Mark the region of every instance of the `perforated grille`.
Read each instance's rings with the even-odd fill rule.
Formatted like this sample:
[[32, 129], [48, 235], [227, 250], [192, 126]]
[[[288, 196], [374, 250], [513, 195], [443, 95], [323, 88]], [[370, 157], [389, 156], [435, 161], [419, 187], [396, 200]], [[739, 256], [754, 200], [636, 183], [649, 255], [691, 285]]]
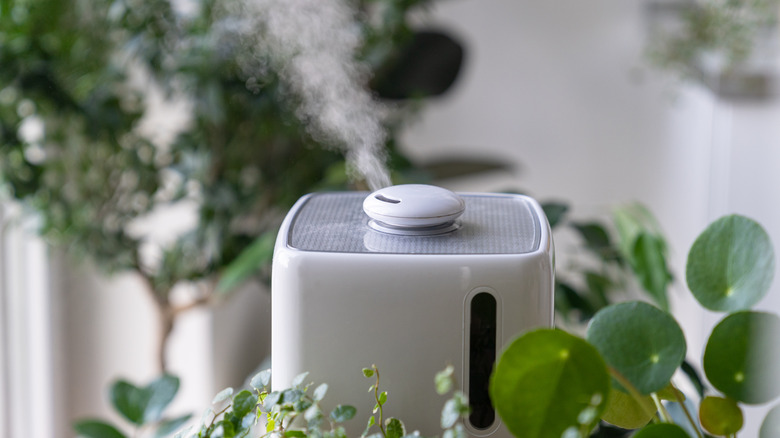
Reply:
[[461, 195], [466, 203], [466, 209], [460, 219], [461, 227], [450, 233], [432, 236], [402, 236], [386, 234], [370, 229], [367, 224], [369, 220], [362, 209], [362, 203], [367, 193], [322, 193], [311, 196], [299, 210], [293, 219], [288, 236], [288, 246], [305, 251], [364, 253], [432, 254], [507, 254], [532, 252], [539, 247], [540, 233], [540, 224], [528, 202], [522, 197], [506, 195]]

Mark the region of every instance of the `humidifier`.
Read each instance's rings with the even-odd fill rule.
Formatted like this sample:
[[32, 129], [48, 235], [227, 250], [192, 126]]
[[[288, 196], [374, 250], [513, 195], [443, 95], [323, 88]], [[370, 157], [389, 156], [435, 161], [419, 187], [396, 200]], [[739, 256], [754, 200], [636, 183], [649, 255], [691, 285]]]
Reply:
[[410, 432], [417, 430], [424, 436], [442, 435], [438, 420], [445, 398], [435, 393], [434, 374], [452, 364], [461, 389], [468, 396], [471, 410], [463, 425], [470, 436], [510, 436], [492, 407], [488, 391], [490, 374], [501, 349], [522, 332], [535, 327], [551, 327], [553, 320], [553, 248], [549, 224], [539, 204], [529, 197], [509, 194], [459, 193], [428, 185], [398, 185], [370, 193], [360, 192], [315, 193], [302, 197], [289, 212], [279, 232], [274, 254], [272, 280], [272, 385], [275, 390], [287, 388], [295, 376], [307, 371], [309, 381], [329, 383], [327, 399], [331, 403], [357, 406], [359, 418], [346, 425], [351, 436], [359, 436], [374, 405], [373, 394], [366, 392], [371, 383], [360, 371], [374, 363], [381, 372], [380, 388], [389, 393], [384, 416], [401, 418]]

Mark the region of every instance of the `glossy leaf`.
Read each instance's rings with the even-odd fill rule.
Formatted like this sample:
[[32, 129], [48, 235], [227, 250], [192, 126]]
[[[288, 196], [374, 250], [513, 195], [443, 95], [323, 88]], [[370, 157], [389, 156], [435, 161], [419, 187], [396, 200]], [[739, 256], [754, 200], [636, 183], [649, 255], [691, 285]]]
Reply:
[[632, 438], [691, 438], [679, 425], [668, 423], [660, 423], [658, 424], [652, 424], [647, 426], [634, 435]]
[[759, 433], [759, 438], [775, 438], [780, 437], [780, 404], [770, 409], [763, 421]]
[[259, 390], [261, 390], [265, 388], [269, 385], [271, 377], [271, 370], [267, 369], [259, 372], [252, 377], [250, 384], [253, 387]]
[[780, 395], [780, 376], [777, 372], [777, 365], [780, 361], [780, 318], [773, 314], [758, 312], [738, 312], [728, 316], [715, 326], [706, 345], [703, 361], [705, 374], [714, 387], [735, 400], [750, 404], [765, 403]]
[[774, 275], [774, 251], [768, 234], [757, 222], [742, 216], [732, 215], [723, 217], [714, 222], [698, 237], [689, 251], [686, 268], [686, 276], [688, 287], [701, 305], [708, 309], [716, 311], [735, 311], [748, 309], [754, 305], [767, 293]]
[[74, 429], [80, 438], [126, 438], [122, 433], [112, 425], [102, 421], [96, 420], [85, 420], [76, 422], [73, 426]]
[[142, 425], [144, 422], [144, 414], [149, 398], [148, 392], [143, 389], [136, 386], [129, 382], [122, 380], [118, 380], [111, 387], [109, 393], [111, 401], [115, 409], [127, 420], [136, 425]]
[[314, 401], [319, 401], [323, 400], [328, 390], [328, 384], [324, 383], [322, 383], [314, 390], [313, 395], [312, 397]]
[[385, 428], [386, 432], [386, 438], [401, 438], [406, 435], [405, 428], [404, 424], [400, 420], [396, 418], [391, 418], [386, 420], [386, 424]]
[[192, 415], [187, 414], [176, 418], [170, 419], [162, 420], [158, 426], [155, 432], [155, 438], [163, 438], [169, 436], [181, 428], [185, 424], [188, 422]]
[[330, 417], [334, 422], [338, 423], [347, 421], [353, 418], [357, 411], [355, 407], [347, 405], [339, 405], [331, 412]]
[[671, 315], [649, 304], [642, 302], [627, 302], [610, 306], [598, 312], [588, 327], [586, 339], [597, 348], [607, 363], [630, 382], [641, 393], [646, 395], [663, 389], [667, 384], [684, 359], [686, 351], [686, 343], [682, 330]]
[[233, 412], [236, 417], [242, 418], [250, 412], [256, 407], [258, 399], [256, 395], [247, 390], [243, 390], [236, 395], [233, 400]]
[[667, 267], [665, 252], [665, 244], [660, 238], [643, 232], [636, 240], [632, 250], [630, 261], [633, 269], [641, 285], [651, 296], [661, 309], [668, 311], [669, 307], [667, 295], [667, 287], [671, 281], [672, 277]]
[[699, 417], [703, 428], [708, 432], [714, 435], [723, 436], [735, 434], [743, 427], [744, 419], [742, 411], [734, 399], [711, 396], [707, 396], [701, 401], [699, 409]]
[[435, 375], [435, 385], [437, 393], [440, 395], [446, 394], [452, 390], [455, 384], [453, 376], [454, 372], [454, 368], [451, 364], [443, 370], [439, 372]]
[[[513, 341], [502, 354], [498, 361], [490, 383], [490, 394], [496, 409], [509, 430], [516, 436], [527, 438], [552, 437], [557, 438], [570, 427], [589, 428], [597, 421], [605, 409], [610, 385], [606, 365], [594, 347], [583, 340], [563, 331], [540, 329], [525, 334]], [[586, 424], [579, 424], [582, 419], [589, 420]]]
[[179, 388], [180, 382], [177, 377], [170, 375], [163, 375], [149, 384], [145, 389], [148, 394], [148, 401], [145, 406], [143, 419], [146, 423], [158, 421], [162, 416], [165, 409], [174, 398]]
[[[648, 424], [655, 414], [655, 408], [648, 412], [635, 398], [630, 395], [615, 389], [611, 389], [607, 406], [605, 411], [601, 418], [605, 421], [616, 426], [626, 429], [636, 429]], [[649, 396], [643, 396], [645, 405], [648, 406], [653, 406], [653, 399]]]

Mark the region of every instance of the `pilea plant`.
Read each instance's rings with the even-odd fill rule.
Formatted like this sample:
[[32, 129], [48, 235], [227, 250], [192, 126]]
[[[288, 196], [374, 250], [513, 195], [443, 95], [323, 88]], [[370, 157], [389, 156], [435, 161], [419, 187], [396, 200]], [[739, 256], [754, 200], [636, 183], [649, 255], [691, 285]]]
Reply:
[[[774, 274], [774, 251], [768, 235], [760, 225], [746, 217], [731, 215], [715, 221], [698, 237], [689, 251], [686, 269], [687, 284], [697, 301], [708, 310], [728, 313], [714, 328], [704, 350], [702, 369], [712, 388], [700, 388], [698, 410], [671, 378], [683, 365], [687, 350], [684, 333], [670, 313], [644, 302], [627, 302], [609, 306], [599, 311], [590, 322], [584, 339], [559, 330], [541, 329], [528, 332], [511, 343], [498, 360], [491, 382], [491, 395], [497, 411], [513, 435], [524, 438], [559, 437], [570, 438], [590, 436], [601, 419], [625, 429], [640, 429], [632, 436], [639, 438], [703, 437], [708, 434], [734, 438], [743, 426], [742, 406], [768, 403], [780, 395], [780, 376], [775, 373], [776, 364], [780, 362], [780, 318], [774, 314], [750, 310], [767, 292]], [[770, 411], [761, 428], [761, 438], [780, 437], [780, 406]]]

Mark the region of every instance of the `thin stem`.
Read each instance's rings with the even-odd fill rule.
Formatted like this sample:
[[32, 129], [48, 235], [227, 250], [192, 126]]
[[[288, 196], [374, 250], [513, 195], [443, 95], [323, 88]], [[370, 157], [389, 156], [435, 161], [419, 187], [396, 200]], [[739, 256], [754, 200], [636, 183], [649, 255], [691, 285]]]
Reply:
[[379, 379], [380, 377], [378, 369], [374, 364], [372, 367], [374, 370], [376, 377], [376, 382], [374, 386], [374, 393], [377, 404], [379, 411], [379, 419], [378, 424], [382, 435], [386, 438], [387, 434], [385, 428], [384, 429], [383, 409], [382, 403], [380, 403], [379, 394]]
[[659, 398], [656, 393], [652, 393], [651, 396], [656, 406], [662, 417], [663, 421], [669, 423], [673, 423], [670, 415], [666, 409], [661, 402]]
[[637, 402], [642, 409], [648, 416], [655, 417], [656, 413], [655, 406], [647, 402], [646, 398], [639, 393], [632, 383], [616, 370], [612, 367], [608, 367], [610, 373], [629, 393]]
[[704, 438], [698, 426], [694, 420], [690, 412], [685, 404], [685, 400], [676, 386], [671, 381], [671, 385], [676, 399], [678, 403], [682, 408], [683, 411], [689, 422], [695, 431], [698, 438]]

